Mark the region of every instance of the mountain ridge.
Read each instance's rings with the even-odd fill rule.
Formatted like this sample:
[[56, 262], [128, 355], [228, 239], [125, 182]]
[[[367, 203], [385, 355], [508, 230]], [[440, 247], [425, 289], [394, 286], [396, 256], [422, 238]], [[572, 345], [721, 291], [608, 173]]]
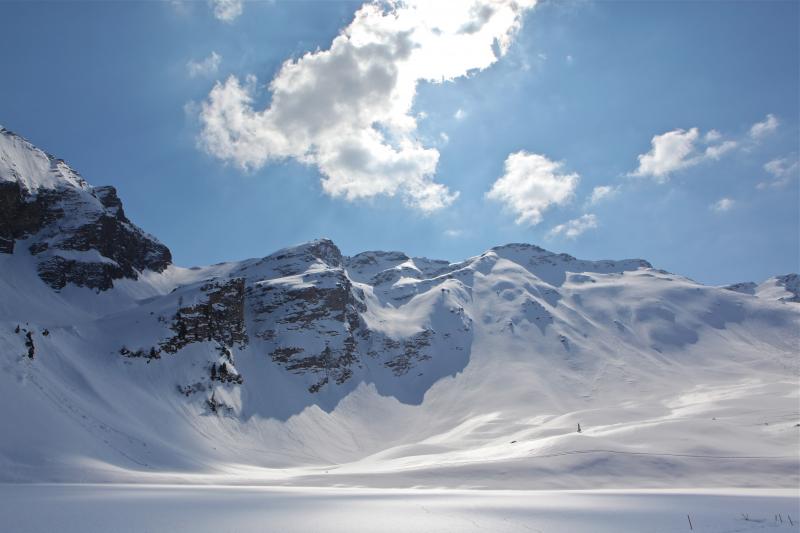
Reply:
[[[640, 259], [588, 261], [520, 242], [499, 246], [459, 262], [412, 257], [402, 252], [368, 251], [346, 257], [329, 238], [283, 248], [263, 257], [191, 268], [174, 265], [168, 248], [129, 222], [113, 187], [92, 187], [64, 162], [55, 188], [48, 177], [24, 176], [22, 170], [49, 172], [54, 158], [43, 152], [29, 156], [40, 165], [14, 163], [15, 149], [38, 150], [13, 137], [14, 150], [2, 149], [11, 134], [2, 131], [0, 153], [6, 174], [0, 176], [0, 258], [0, 402], [13, 407], [0, 422], [0, 481], [171, 481], [486, 487], [598, 487], [620, 482], [676, 486], [701, 479], [713, 485], [765, 483], [782, 486], [796, 482], [797, 391], [800, 308], [783, 290], [797, 277], [774, 278], [784, 286], [726, 288], [706, 286], [659, 269]], [[757, 457], [746, 465], [726, 457]], [[766, 406], [755, 414], [747, 406], [757, 401]], [[714, 435], [698, 438], [717, 420]], [[701, 457], [715, 456], [716, 467]]]

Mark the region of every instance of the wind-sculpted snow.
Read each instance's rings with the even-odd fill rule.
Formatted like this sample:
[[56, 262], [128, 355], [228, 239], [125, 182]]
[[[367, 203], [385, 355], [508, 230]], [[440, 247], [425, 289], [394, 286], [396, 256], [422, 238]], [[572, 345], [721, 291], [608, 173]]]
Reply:
[[[248, 260], [187, 269], [170, 264], [167, 249], [127, 221], [113, 188], [93, 188], [46, 155], [3, 130], [5, 195], [0, 203], [0, 353], [0, 402], [8, 407], [0, 421], [0, 480], [57, 481], [249, 482], [274, 484], [528, 488], [574, 488], [628, 486], [795, 486], [798, 482], [798, 353], [800, 322], [796, 275], [726, 290], [658, 270], [643, 260], [589, 261], [526, 244], [508, 244], [456, 263], [376, 250], [346, 257], [331, 240], [321, 239]], [[61, 174], [42, 175], [53, 164]]]

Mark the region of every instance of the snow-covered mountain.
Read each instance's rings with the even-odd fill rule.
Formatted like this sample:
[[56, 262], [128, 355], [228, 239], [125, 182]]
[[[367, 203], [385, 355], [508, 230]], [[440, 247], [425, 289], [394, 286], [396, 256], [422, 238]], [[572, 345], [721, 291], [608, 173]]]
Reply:
[[6, 408], [0, 419], [0, 480], [76, 481], [83, 480], [219, 481], [312, 484], [543, 487], [734, 485], [796, 486], [798, 479], [798, 350], [800, 323], [796, 275], [772, 279], [759, 286], [712, 287], [654, 268], [644, 260], [586, 261], [524, 243], [500, 246], [458, 263], [376, 251], [345, 257], [331, 240], [322, 239], [281, 250], [263, 258], [192, 268], [174, 266], [168, 248], [129, 222], [113, 187], [91, 187], [70, 167], [5, 129], [0, 130], [0, 401]]
[[752, 282], [747, 282], [739, 283], [727, 286], [726, 289], [767, 299], [788, 302], [800, 303], [800, 276], [797, 274], [789, 274], [785, 275], [772, 277], [759, 284]]

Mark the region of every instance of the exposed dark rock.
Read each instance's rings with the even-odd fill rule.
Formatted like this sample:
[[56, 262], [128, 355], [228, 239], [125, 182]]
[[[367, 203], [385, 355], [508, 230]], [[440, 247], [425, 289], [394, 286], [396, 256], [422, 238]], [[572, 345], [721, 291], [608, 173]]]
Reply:
[[196, 342], [215, 341], [220, 345], [230, 347], [236, 344], [247, 344], [247, 337], [244, 316], [244, 290], [245, 284], [243, 278], [235, 278], [225, 281], [217, 281], [205, 284], [200, 289], [206, 293], [206, 299], [198, 304], [189, 306], [180, 306], [175, 315], [170, 328], [175, 332], [174, 336], [161, 343], [162, 349], [169, 353], [175, 353], [186, 345]]
[[131, 350], [124, 346], [118, 352], [125, 357], [130, 358], [141, 358], [149, 360], [161, 358], [161, 349], [153, 347], [147, 349], [143, 349]]
[[25, 336], [25, 345], [27, 349], [27, 355], [30, 359], [34, 359], [35, 355], [35, 347], [31, 331], [28, 331]]
[[211, 381], [217, 381], [222, 383], [243, 384], [243, 377], [237, 372], [227, 362], [223, 362], [220, 364], [212, 363], [210, 370], [210, 377]]
[[10, 254], [14, 252], [15, 240], [23, 239], [38, 232], [46, 225], [64, 216], [64, 212], [58, 205], [58, 194], [54, 191], [44, 191], [33, 197], [17, 182], [0, 181], [0, 253], [6, 253]]
[[385, 340], [384, 345], [391, 349], [396, 349], [402, 345], [403, 348], [402, 353], [392, 358], [384, 363], [385, 366], [391, 369], [394, 375], [399, 376], [406, 374], [419, 362], [431, 359], [431, 356], [425, 353], [424, 349], [430, 346], [434, 331], [427, 329], [401, 342], [397, 341], [389, 343], [390, 339]]
[[188, 397], [195, 393], [202, 392], [207, 390], [206, 384], [200, 381], [186, 386], [178, 385], [177, 388], [178, 392], [184, 396]]
[[233, 413], [233, 408], [229, 406], [222, 401], [217, 399], [215, 394], [213, 391], [211, 397], [206, 400], [206, 405], [209, 411], [215, 414], [219, 414], [228, 415]]
[[[366, 310], [361, 290], [356, 288], [341, 268], [332, 268], [321, 271], [302, 273], [303, 284], [261, 284], [253, 287], [247, 292], [255, 323], [261, 325], [255, 335], [272, 345], [270, 353], [271, 359], [293, 373], [314, 376], [318, 380], [308, 388], [314, 393], [327, 383], [342, 384], [353, 375], [352, 367], [359, 364], [360, 358], [358, 352], [356, 335], [364, 329], [359, 313]], [[321, 258], [335, 264], [341, 264], [341, 254], [328, 241], [318, 241], [314, 246], [308, 247], [313, 253], [306, 251], [307, 261]], [[295, 334], [302, 331], [324, 340], [325, 344], [315, 349], [293, 345], [291, 340]]]

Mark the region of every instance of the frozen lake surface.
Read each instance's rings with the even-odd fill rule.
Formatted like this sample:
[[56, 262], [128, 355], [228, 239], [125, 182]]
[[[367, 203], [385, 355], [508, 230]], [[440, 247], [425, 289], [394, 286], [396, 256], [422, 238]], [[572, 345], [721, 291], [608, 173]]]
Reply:
[[576, 491], [522, 491], [243, 487], [215, 486], [89, 485], [42, 485], [0, 484], [0, 516], [3, 530], [17, 533], [58, 531], [64, 533], [190, 531], [195, 533], [304, 532], [457, 532], [480, 531], [506, 532], [529, 531], [568, 533], [673, 532], [690, 531], [687, 514], [691, 516], [693, 531], [716, 533], [746, 531], [800, 531], [800, 494], [795, 490], [723, 489], [708, 490]]

